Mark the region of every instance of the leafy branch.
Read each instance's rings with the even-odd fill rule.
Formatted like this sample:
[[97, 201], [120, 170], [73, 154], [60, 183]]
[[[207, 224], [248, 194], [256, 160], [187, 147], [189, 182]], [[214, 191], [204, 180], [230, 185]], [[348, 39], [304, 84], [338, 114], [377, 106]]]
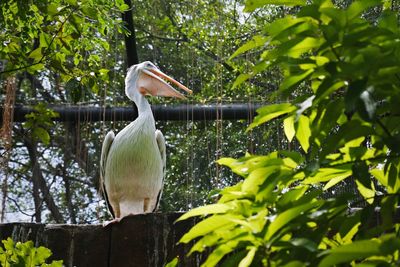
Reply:
[[[62, 30], [65, 24], [70, 18], [78, 9], [76, 6], [75, 8], [71, 9], [70, 13], [68, 15], [62, 23], [56, 32], [52, 37], [46, 49], [39, 60], [39, 61], [32, 63], [28, 65], [23, 65], [23, 66], [12, 69], [7, 69], [3, 71], [0, 71], [0, 75], [2, 74], [14, 72], [32, 67], [36, 65], [42, 64], [48, 55], [50, 55], [51, 47], [53, 43]], [[33, 51], [32, 49], [31, 53]]]
[[[199, 215], [202, 219], [180, 239], [181, 243], [195, 242], [189, 253], [211, 251], [202, 266], [226, 265], [231, 266], [313, 266], [322, 267], [359, 264], [388, 266], [400, 260], [398, 253], [400, 248], [399, 225], [394, 223], [393, 211], [397, 211], [400, 194], [400, 148], [392, 143], [400, 137], [398, 132], [399, 118], [386, 113], [387, 110], [398, 110], [399, 81], [397, 75], [400, 70], [398, 14], [385, 11], [376, 23], [371, 23], [361, 16], [371, 11], [371, 7], [379, 6], [383, 1], [354, 1], [345, 9], [338, 8], [330, 1], [246, 1], [246, 10], [251, 11], [268, 4], [300, 5], [297, 15], [288, 15], [267, 25], [265, 34], [257, 36], [236, 50], [232, 58], [262, 48], [262, 55], [251, 75], [238, 77], [236, 84], [240, 84], [252, 77], [269, 69], [279, 67], [284, 75], [276, 96], [290, 98], [292, 102], [274, 104], [259, 108], [258, 114], [246, 131], [272, 121], [283, 122], [283, 128], [288, 144], [295, 138], [300, 145], [297, 152], [282, 150], [259, 156], [248, 155], [240, 159], [226, 158], [220, 159], [218, 163], [228, 167], [244, 179], [237, 184], [222, 190], [217, 203], [193, 209], [182, 216], [178, 221]], [[355, 198], [345, 194], [341, 195], [336, 192], [347, 185], [345, 181], [349, 177], [353, 178], [361, 200], [355, 204], [363, 203], [357, 215], [344, 213]], [[381, 220], [371, 226], [368, 213], [379, 204], [381, 209]], [[336, 191], [335, 197], [324, 198], [324, 191]], [[385, 108], [377, 109], [375, 103], [385, 103]], [[377, 131], [376, 124], [383, 129], [384, 135]], [[385, 124], [379, 118], [385, 114]], [[381, 194], [381, 189], [388, 193]], [[340, 47], [340, 53], [335, 48]]]

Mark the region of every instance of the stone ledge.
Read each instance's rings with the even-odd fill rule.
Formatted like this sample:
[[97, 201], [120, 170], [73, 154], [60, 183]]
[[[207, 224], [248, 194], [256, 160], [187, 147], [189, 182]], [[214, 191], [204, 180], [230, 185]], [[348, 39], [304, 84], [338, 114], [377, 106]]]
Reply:
[[54, 259], [62, 259], [65, 266], [73, 266], [82, 267], [86, 266], [107, 267], [122, 267], [127, 266], [148, 267], [163, 266], [178, 255], [181, 260], [182, 266], [199, 266], [200, 259], [195, 257], [189, 258], [184, 257], [191, 247], [177, 243], [184, 233], [188, 231], [194, 224], [194, 220], [190, 220], [174, 223], [181, 213], [152, 213], [126, 217], [120, 222], [103, 227], [102, 225], [73, 225], [22, 223], [12, 223], [0, 224], [0, 239], [11, 237], [14, 241], [24, 242], [31, 239], [37, 246], [45, 246], [52, 250]]

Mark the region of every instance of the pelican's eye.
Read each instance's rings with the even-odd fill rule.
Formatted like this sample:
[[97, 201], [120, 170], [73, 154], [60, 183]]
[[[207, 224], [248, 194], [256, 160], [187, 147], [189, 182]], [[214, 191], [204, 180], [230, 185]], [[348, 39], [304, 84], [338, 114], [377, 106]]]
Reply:
[[157, 68], [154, 64], [150, 62], [146, 62], [145, 65], [146, 68]]

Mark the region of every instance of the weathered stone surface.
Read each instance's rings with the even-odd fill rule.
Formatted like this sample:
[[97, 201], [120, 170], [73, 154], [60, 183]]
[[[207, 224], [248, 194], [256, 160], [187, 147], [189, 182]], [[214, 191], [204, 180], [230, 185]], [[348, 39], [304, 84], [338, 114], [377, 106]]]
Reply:
[[153, 213], [126, 217], [121, 222], [111, 224], [106, 227], [99, 225], [51, 225], [28, 223], [16, 223], [0, 224], [0, 239], [11, 237], [16, 241], [23, 241], [32, 240], [37, 246], [42, 245], [51, 249], [53, 253], [52, 259], [63, 259], [65, 266], [82, 266], [111, 267], [138, 266], [142, 267], [151, 266], [163, 266], [178, 255], [181, 260], [182, 266], [199, 266], [199, 259], [184, 257], [190, 248], [177, 243], [183, 234], [195, 223], [191, 220], [175, 223], [174, 222], [182, 214], [178, 213], [163, 214], [159, 213]]
[[43, 243], [53, 251], [53, 259], [63, 259], [65, 266], [108, 266], [109, 243], [112, 236], [110, 236], [111, 228], [104, 228], [100, 225], [46, 225], [43, 237], [46, 238]]

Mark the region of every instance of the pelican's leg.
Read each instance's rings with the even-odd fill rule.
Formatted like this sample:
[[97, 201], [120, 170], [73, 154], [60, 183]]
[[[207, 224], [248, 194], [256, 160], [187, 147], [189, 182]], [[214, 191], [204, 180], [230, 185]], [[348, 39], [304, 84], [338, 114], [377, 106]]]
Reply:
[[115, 218], [120, 218], [121, 216], [121, 212], [119, 203], [117, 202], [115, 209], [114, 208], [115, 214]]
[[121, 214], [119, 204], [116, 204], [116, 207], [113, 207], [113, 209], [115, 213], [115, 218], [113, 220], [104, 222], [103, 225], [103, 227], [106, 227], [107, 225], [120, 222], [120, 220], [123, 218], [120, 218]]
[[150, 198], [145, 198], [143, 204], [143, 210], [145, 213], [149, 212], [149, 208]]

